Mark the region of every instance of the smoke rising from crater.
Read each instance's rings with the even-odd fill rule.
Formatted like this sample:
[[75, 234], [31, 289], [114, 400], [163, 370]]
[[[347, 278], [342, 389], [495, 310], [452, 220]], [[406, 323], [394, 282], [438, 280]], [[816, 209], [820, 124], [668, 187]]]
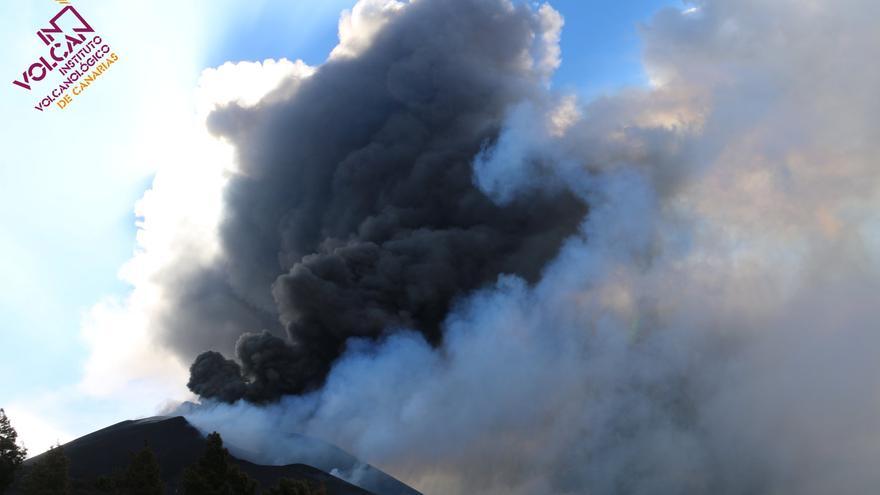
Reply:
[[193, 366], [189, 387], [204, 398], [264, 401], [317, 388], [350, 338], [376, 338], [401, 328], [419, 331], [432, 345], [442, 342], [441, 323], [456, 299], [495, 280], [500, 274], [514, 274], [535, 282], [543, 265], [557, 253], [563, 239], [572, 234], [586, 211], [585, 203], [566, 190], [535, 191], [500, 206], [474, 184], [471, 162], [481, 149], [494, 143], [509, 107], [543, 90], [555, 60], [545, 37], [557, 28], [558, 15], [547, 7], [537, 14], [524, 5], [515, 7], [503, 1], [469, 2], [443, 0], [408, 4], [367, 2], [360, 10], [383, 7], [371, 15], [391, 17], [358, 52], [337, 54], [306, 78], [288, 81], [251, 109], [233, 103], [213, 112], [207, 121], [211, 130], [235, 146], [238, 166], [226, 184], [220, 229], [222, 257], [206, 270], [197, 270], [178, 280], [167, 315], [166, 341], [182, 350], [227, 349], [229, 333], [212, 328], [219, 317], [241, 334], [234, 351], [240, 366], [215, 352], [200, 355]]
[[202, 429], [217, 430], [260, 462], [298, 462], [277, 439], [280, 431], [302, 433], [330, 441], [431, 494], [870, 493], [880, 482], [875, 460], [880, 452], [880, 341], [876, 329], [880, 265], [880, 125], [876, 89], [880, 84], [877, 3], [861, 0], [831, 2], [708, 0], [659, 11], [641, 31], [650, 88], [628, 89], [587, 103], [550, 90], [545, 85], [557, 63], [560, 20], [548, 6], [535, 10], [503, 1], [421, 0], [410, 3], [363, 1], [339, 24], [343, 40], [325, 65], [286, 79], [262, 100], [221, 108], [209, 118], [210, 128], [236, 147], [236, 165], [225, 186], [219, 257], [168, 283], [163, 340], [184, 357], [215, 348], [195, 360], [190, 385], [208, 398], [187, 417]]

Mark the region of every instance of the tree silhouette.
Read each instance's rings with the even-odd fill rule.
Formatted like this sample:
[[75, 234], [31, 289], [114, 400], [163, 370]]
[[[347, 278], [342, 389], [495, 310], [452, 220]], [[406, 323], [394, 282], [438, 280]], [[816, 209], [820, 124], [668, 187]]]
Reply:
[[143, 449], [131, 455], [130, 461], [126, 469], [121, 475], [116, 483], [119, 492], [129, 495], [162, 495], [164, 491], [159, 465], [155, 455], [151, 448], [146, 443]]
[[187, 495], [255, 495], [258, 484], [245, 473], [241, 472], [238, 466], [231, 462], [228, 450], [223, 447], [223, 443], [219, 434], [215, 432], [207, 436], [206, 448], [204, 454], [196, 463], [185, 470], [182, 483], [183, 493]]
[[326, 487], [318, 484], [303, 480], [294, 480], [285, 478], [280, 480], [278, 484], [265, 492], [265, 495], [327, 495]]
[[56, 445], [38, 459], [28, 470], [22, 481], [22, 494], [27, 495], [66, 495], [70, 493], [70, 483], [68, 471], [69, 462], [61, 446]]
[[26, 449], [17, 445], [17, 434], [4, 410], [0, 407], [0, 493], [4, 493], [7, 487], [14, 481], [16, 472], [19, 467], [26, 457]]

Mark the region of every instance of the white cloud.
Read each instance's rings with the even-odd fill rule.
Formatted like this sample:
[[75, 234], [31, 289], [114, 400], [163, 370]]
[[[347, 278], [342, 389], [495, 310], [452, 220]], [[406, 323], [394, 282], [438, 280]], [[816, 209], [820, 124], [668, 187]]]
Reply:
[[[40, 383], [41, 388], [0, 392], [0, 402], [21, 404], [26, 423], [22, 436], [26, 442], [46, 447], [40, 432], [63, 431], [78, 435], [111, 422], [154, 412], [164, 401], [190, 397], [185, 387], [188, 363], [180, 363], [152, 341], [150, 316], [162, 302], [162, 293], [151, 279], [182, 255], [192, 263], [210, 263], [217, 250], [216, 234], [224, 170], [232, 164], [231, 149], [206, 133], [204, 119], [212, 105], [234, 101], [250, 106], [287, 76], [306, 77], [311, 69], [300, 61], [231, 64], [201, 72], [202, 59], [243, 7], [231, 2], [153, 2], [136, 6], [81, 0], [75, 6], [119, 55], [120, 61], [66, 110], [54, 108], [41, 114], [31, 108], [30, 96], [6, 90], [0, 98], [8, 112], [0, 180], [8, 235], [4, 235], [0, 263], [20, 267], [13, 271], [28, 282], [11, 289], [21, 302], [14, 310], [30, 315], [53, 313], [42, 328], [37, 325], [27, 330], [47, 342], [47, 349], [61, 342], [58, 352], [66, 356], [40, 355], [46, 361], [84, 361], [82, 377], [59, 377], [52, 384]], [[25, 260], [64, 260], [70, 249], [79, 249], [95, 260], [129, 246], [128, 229], [119, 228], [126, 212], [131, 212], [132, 191], [153, 175], [152, 187], [134, 207], [139, 218], [135, 256], [120, 269], [120, 278], [133, 288], [128, 294], [105, 297], [83, 313], [79, 334], [89, 354], [83, 360], [76, 345], [77, 319], [59, 325], [57, 320], [76, 310], [54, 303], [71, 298], [55, 281], [70, 276], [36, 264], [22, 269]], [[3, 65], [12, 69], [40, 47], [32, 32], [59, 8], [48, 1], [44, 9], [28, 4], [2, 10], [17, 28], [4, 31]], [[13, 328], [3, 326], [4, 338], [17, 339]], [[120, 402], [114, 413], [106, 413], [106, 403]], [[37, 251], [26, 242], [38, 232]], [[16, 216], [23, 210], [31, 212], [26, 223]], [[251, 2], [245, 10], [260, 9]], [[54, 146], [45, 145], [50, 135]]]
[[63, 443], [72, 439], [72, 435], [58, 429], [50, 422], [43, 419], [36, 414], [18, 405], [14, 404], [4, 409], [18, 434], [21, 444], [28, 449], [28, 455], [36, 455], [59, 443]]
[[219, 248], [217, 231], [222, 213], [222, 195], [226, 173], [235, 168], [232, 147], [208, 133], [204, 119], [215, 106], [234, 102], [243, 106], [253, 106], [284, 81], [291, 81], [310, 76], [314, 70], [300, 61], [293, 62], [283, 59], [278, 61], [227, 63], [216, 69], [205, 69], [193, 97], [197, 111], [190, 117], [188, 127], [178, 125], [180, 130], [174, 141], [163, 143], [162, 167], [157, 172], [151, 188], [137, 204], [136, 211], [139, 217], [136, 256], [121, 269], [121, 275], [134, 289], [124, 301], [108, 299], [93, 307], [83, 324], [83, 336], [89, 344], [90, 354], [85, 366], [85, 375], [80, 386], [83, 391], [100, 395], [113, 394], [135, 382], [150, 380], [164, 385], [171, 398], [181, 400], [190, 397], [185, 390], [188, 363], [182, 363], [154, 340], [161, 322], [155, 320], [164, 303], [161, 279], [181, 266], [197, 267], [215, 263]]
[[352, 9], [344, 11], [340, 18], [338, 27], [339, 37], [339, 43], [331, 53], [331, 57], [353, 57], [360, 53], [368, 47], [376, 33], [386, 24], [388, 20], [400, 10], [406, 7], [409, 2], [394, 0], [361, 0]]

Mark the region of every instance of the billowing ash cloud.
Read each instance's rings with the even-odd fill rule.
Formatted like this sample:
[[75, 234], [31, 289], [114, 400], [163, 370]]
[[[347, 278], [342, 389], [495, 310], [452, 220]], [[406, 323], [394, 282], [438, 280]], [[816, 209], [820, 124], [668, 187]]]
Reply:
[[[880, 483], [880, 339], [876, 296], [880, 291], [880, 145], [877, 1], [703, 0], [685, 11], [664, 8], [644, 27], [645, 67], [653, 84], [584, 103], [541, 87], [553, 60], [557, 21], [547, 7], [537, 13], [502, 2], [421, 0], [385, 11], [366, 1], [360, 10], [382, 20], [358, 31], [356, 22], [342, 22], [351, 38], [314, 77], [285, 88], [250, 110], [230, 108], [215, 114], [213, 128], [237, 145], [242, 171], [229, 182], [225, 274], [241, 304], [274, 312], [267, 288], [272, 283], [283, 323], [306, 342], [321, 328], [321, 348], [344, 349], [320, 388], [263, 405], [206, 401], [187, 417], [202, 428], [217, 429], [260, 462], [296, 462], [278, 432], [297, 432], [331, 441], [429, 494], [619, 494], [872, 493]], [[193, 369], [199, 384], [227, 402], [255, 387], [276, 392], [303, 389], [287, 377], [323, 376], [330, 354], [302, 372], [284, 372], [298, 350], [265, 333], [243, 339], [240, 363], [204, 355]], [[425, 266], [407, 257], [430, 236], [454, 237], [458, 230], [415, 226], [429, 216], [428, 205], [466, 225], [481, 217], [488, 245], [480, 260], [417, 250]], [[390, 287], [384, 283], [415, 270], [448, 264], [455, 270], [437, 277], [439, 299], [426, 299], [422, 283]], [[560, 239], [582, 213], [585, 220], [553, 256]], [[406, 107], [405, 117], [373, 119], [385, 109]], [[395, 187], [400, 170], [417, 188]], [[276, 281], [270, 266], [279, 259], [286, 273]], [[375, 338], [379, 327], [409, 329]], [[327, 136], [320, 147], [305, 124]], [[284, 237], [288, 224], [309, 235]], [[442, 306], [413, 311], [429, 300], [444, 301]], [[390, 205], [390, 219], [374, 205]], [[287, 178], [301, 169], [302, 183]], [[353, 182], [376, 185], [362, 191]]]
[[355, 13], [378, 24], [370, 38], [344, 45], [309, 77], [288, 80], [254, 107], [230, 104], [209, 115], [209, 128], [236, 147], [237, 167], [226, 183], [220, 232], [222, 254], [215, 264], [186, 274], [174, 282], [167, 313], [166, 342], [186, 353], [209, 348], [225, 350], [234, 333], [240, 334], [232, 361], [215, 352], [200, 354], [192, 366], [189, 388], [203, 397], [231, 401], [241, 398], [261, 402], [319, 387], [351, 337], [374, 339], [400, 329], [415, 330], [434, 346], [443, 341], [441, 324], [456, 299], [495, 281], [500, 274], [513, 274], [533, 282], [584, 217], [587, 203], [566, 190], [535, 190], [500, 205], [474, 184], [473, 158], [497, 140], [504, 118], [514, 105], [543, 91], [556, 60], [554, 37], [560, 23], [557, 13], [546, 7], [539, 12], [501, 0], [433, 0], [407, 4], [366, 2]]

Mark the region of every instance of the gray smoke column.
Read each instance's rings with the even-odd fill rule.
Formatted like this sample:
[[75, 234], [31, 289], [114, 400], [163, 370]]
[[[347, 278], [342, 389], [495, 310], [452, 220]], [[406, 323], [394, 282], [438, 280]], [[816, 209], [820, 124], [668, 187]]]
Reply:
[[213, 112], [208, 121], [212, 131], [235, 146], [238, 167], [226, 184], [221, 234], [223, 254], [216, 266], [186, 274], [176, 281], [167, 314], [166, 341], [184, 353], [211, 348], [222, 350], [238, 335], [234, 362], [213, 351], [200, 354], [191, 368], [190, 389], [205, 398], [262, 402], [318, 388], [350, 338], [376, 339], [402, 329], [415, 330], [434, 346], [443, 342], [441, 323], [457, 299], [496, 280], [500, 274], [512, 274], [533, 282], [586, 214], [585, 202], [566, 189], [535, 190], [500, 205], [474, 184], [473, 158], [497, 141], [504, 119], [514, 105], [543, 92], [554, 63], [553, 32], [559, 19], [551, 9], [535, 10], [501, 0], [433, 0], [401, 4], [359, 52], [334, 56], [307, 78], [286, 83], [251, 109], [232, 104]]
[[[648, 84], [584, 102], [547, 89], [531, 43], [556, 41], [548, 8], [534, 12], [502, 2], [418, 0], [394, 12], [369, 47], [319, 69], [360, 68], [299, 98], [308, 83], [284, 89], [254, 110], [218, 112], [214, 127], [237, 144], [243, 171], [230, 182], [229, 203], [252, 205], [232, 212], [226, 231], [250, 233], [226, 242], [230, 260], [261, 260], [259, 240], [278, 235], [262, 215], [285, 188], [270, 180], [269, 167], [298, 170], [300, 149], [334, 154], [337, 129], [370, 129], [375, 105], [385, 109], [384, 91], [420, 103], [429, 94], [471, 103], [446, 114], [446, 105], [414, 105], [421, 120], [439, 122], [419, 150], [451, 150], [467, 181], [440, 180], [434, 175], [453, 166], [414, 166], [420, 197], [396, 216], [405, 244], [420, 238], [422, 228], [404, 228], [410, 210], [435, 200], [449, 216], [467, 205], [468, 218], [483, 218], [497, 251], [485, 251], [486, 277], [458, 266], [446, 276], [465, 278], [437, 320], [412, 316], [424, 292], [406, 292], [393, 317], [381, 297], [403, 294], [376, 283], [375, 300], [352, 288], [372, 287], [374, 262], [409, 251], [366, 234], [385, 222], [347, 220], [348, 204], [328, 198], [349, 197], [368, 211], [374, 203], [336, 179], [323, 191], [304, 190], [288, 197], [301, 199], [271, 226], [314, 220], [314, 236], [281, 240], [285, 274], [273, 286], [281, 316], [294, 335], [359, 320], [320, 388], [267, 403], [205, 401], [186, 417], [204, 430], [216, 429], [260, 462], [297, 462], [280, 434], [304, 434], [334, 443], [428, 494], [532, 495], [537, 494], [866, 494], [880, 487], [880, 305], [880, 127], [879, 3], [873, 0], [703, 0], [659, 11], [641, 30]], [[219, 399], [232, 400], [253, 387], [284, 383], [298, 349], [269, 334], [243, 339], [239, 361], [204, 356], [193, 370]], [[324, 148], [287, 131], [297, 119], [291, 101], [312, 109], [336, 86], [332, 108], [361, 107], [344, 121], [323, 112], [308, 113], [308, 125], [329, 130]], [[261, 263], [230, 265], [230, 284], [248, 305], [275, 312], [256, 290]], [[514, 236], [499, 219], [529, 211], [526, 204], [545, 212], [539, 223], [523, 221]], [[375, 198], [395, 197], [380, 165], [357, 182], [380, 184]], [[516, 264], [518, 252], [551, 256], [543, 270]], [[382, 321], [408, 329], [381, 336], [362, 330]], [[405, 63], [382, 64], [414, 44], [422, 48]], [[554, 256], [559, 240], [578, 220], [558, 212], [586, 216]], [[349, 238], [338, 225], [370, 225]], [[448, 195], [456, 183], [474, 195]], [[445, 200], [434, 198], [433, 187], [446, 188]], [[316, 312], [318, 296], [333, 312]], [[375, 96], [365, 102], [353, 96], [359, 90]], [[391, 141], [368, 149], [397, 149]]]

